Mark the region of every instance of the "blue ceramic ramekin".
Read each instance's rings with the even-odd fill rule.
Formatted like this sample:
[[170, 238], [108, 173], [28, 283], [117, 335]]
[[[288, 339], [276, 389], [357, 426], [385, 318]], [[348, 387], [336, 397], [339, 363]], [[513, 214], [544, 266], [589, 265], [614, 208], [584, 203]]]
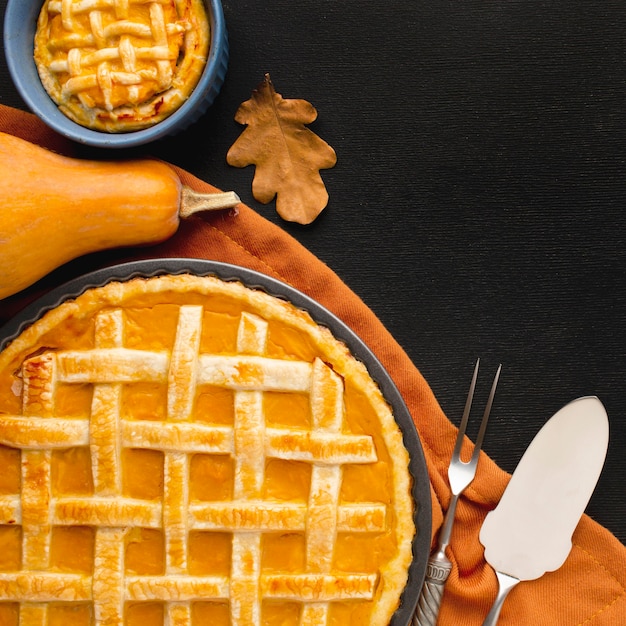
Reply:
[[41, 120], [58, 133], [79, 143], [102, 148], [127, 148], [139, 146], [180, 132], [196, 121], [205, 113], [220, 91], [226, 75], [229, 54], [227, 33], [221, 0], [205, 0], [211, 28], [210, 49], [205, 69], [197, 85], [186, 101], [168, 117], [148, 128], [119, 134], [96, 131], [82, 126], [65, 116], [50, 97], [41, 83], [34, 59], [34, 38], [37, 20], [44, 0], [9, 0], [6, 7], [4, 25], [4, 39], [5, 53], [10, 74], [18, 91], [25, 103]]

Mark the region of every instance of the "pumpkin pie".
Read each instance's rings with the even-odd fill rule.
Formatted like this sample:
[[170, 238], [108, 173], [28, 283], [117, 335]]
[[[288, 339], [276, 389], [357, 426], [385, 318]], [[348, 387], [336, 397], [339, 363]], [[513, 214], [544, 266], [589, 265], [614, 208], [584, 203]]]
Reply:
[[40, 13], [35, 34], [34, 57], [43, 86], [62, 112], [77, 123], [95, 130], [116, 133], [138, 130], [155, 124], [169, 116], [183, 104], [195, 87], [205, 66], [209, 48], [210, 28], [203, 0], [46, 0]]
[[111, 282], [56, 306], [19, 334], [0, 354], [0, 624], [160, 626], [164, 624], [230, 626], [324, 625], [329, 626], [386, 626], [398, 606], [412, 558], [411, 544], [415, 533], [408, 453], [390, 407], [365, 367], [328, 330], [291, 303], [234, 281], [183, 274]]

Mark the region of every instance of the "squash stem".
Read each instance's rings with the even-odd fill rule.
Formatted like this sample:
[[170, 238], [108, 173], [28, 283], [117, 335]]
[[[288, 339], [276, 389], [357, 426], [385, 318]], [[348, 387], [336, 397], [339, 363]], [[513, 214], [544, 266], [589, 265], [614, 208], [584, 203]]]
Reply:
[[227, 192], [207, 193], [198, 192], [183, 184], [181, 195], [181, 203], [179, 212], [180, 218], [186, 218], [200, 212], [219, 210], [233, 207], [240, 203], [240, 199], [237, 194], [231, 191]]

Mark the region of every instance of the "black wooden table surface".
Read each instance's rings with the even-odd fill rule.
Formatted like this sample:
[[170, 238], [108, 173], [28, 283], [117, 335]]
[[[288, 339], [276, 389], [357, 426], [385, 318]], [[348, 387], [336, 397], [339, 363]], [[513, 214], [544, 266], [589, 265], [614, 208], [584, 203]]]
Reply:
[[[614, 0], [470, 0], [454, 2], [343, 0], [223, 0], [231, 51], [229, 72], [220, 96], [207, 114], [187, 132], [149, 147], [149, 152], [185, 168], [219, 188], [235, 190], [248, 205], [283, 228], [326, 263], [374, 310], [422, 372], [451, 420], [458, 424], [475, 357], [481, 357], [485, 388], [499, 362], [503, 372], [484, 448], [505, 470], [512, 471], [535, 433], [556, 410], [577, 396], [596, 395], [606, 404], [612, 436], [605, 468], [587, 512], [626, 543], [626, 235], [626, 3]], [[252, 168], [238, 169], [226, 165], [226, 151], [243, 130], [232, 117], [267, 71], [282, 97], [307, 99], [320, 114], [310, 128], [337, 150], [338, 164], [322, 174], [331, 198], [325, 212], [309, 227], [286, 223], [277, 216], [274, 204], [261, 205], [251, 197]], [[0, 104], [26, 108], [14, 88], [3, 57], [0, 63]]]

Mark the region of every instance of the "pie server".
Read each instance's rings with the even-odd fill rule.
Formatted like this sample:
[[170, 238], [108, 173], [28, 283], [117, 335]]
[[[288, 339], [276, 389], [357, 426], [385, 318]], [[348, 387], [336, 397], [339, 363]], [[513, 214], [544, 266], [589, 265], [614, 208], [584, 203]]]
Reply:
[[519, 582], [537, 579], [546, 572], [556, 570], [563, 564], [572, 548], [572, 535], [590, 499], [602, 469], [607, 452], [609, 431], [607, 413], [597, 397], [582, 397], [571, 402], [556, 413], [539, 431], [522, 457], [497, 507], [487, 515], [480, 532], [480, 540], [485, 548], [485, 559], [496, 571], [499, 587], [498, 595], [482, 626], [495, 626], [507, 593]]

